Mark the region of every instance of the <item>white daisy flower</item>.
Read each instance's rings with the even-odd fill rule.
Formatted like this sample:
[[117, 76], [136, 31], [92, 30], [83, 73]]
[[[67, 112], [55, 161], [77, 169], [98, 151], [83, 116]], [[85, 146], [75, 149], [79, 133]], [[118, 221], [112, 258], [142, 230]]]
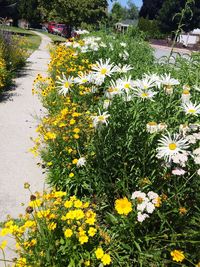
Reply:
[[155, 86], [156, 85], [154, 80], [151, 79], [151, 77], [145, 77], [145, 78], [141, 80], [137, 79], [139, 80], [134, 81], [134, 87], [136, 87], [142, 90], [146, 90]]
[[200, 175], [200, 169], [198, 169], [197, 172], [198, 175]]
[[121, 88], [121, 84], [120, 80], [114, 81], [112, 80], [110, 83], [110, 85], [106, 92], [105, 91], [105, 96], [110, 99], [112, 99], [114, 96], [122, 94]]
[[74, 78], [70, 76], [67, 79], [66, 77], [63, 73], [62, 76], [62, 78], [59, 77], [57, 82], [56, 80], [57, 87], [59, 90], [60, 88], [59, 93], [64, 95], [65, 97], [67, 93], [68, 94], [69, 91], [73, 83]]
[[199, 113], [200, 115], [200, 104], [197, 104], [195, 101], [194, 105], [191, 101], [185, 103], [184, 104], [183, 102], [182, 107], [186, 114], [195, 115], [193, 116], [198, 116]]
[[142, 222], [147, 218], [149, 218], [149, 215], [145, 213], [142, 214], [141, 212], [138, 212], [137, 217], [138, 222]]
[[96, 62], [92, 69], [94, 73], [98, 76], [103, 77], [109, 76], [110, 77], [115, 71], [116, 73], [116, 67], [113, 66], [113, 63], [110, 63], [110, 59], [108, 59], [104, 62], [101, 58], [100, 60]]
[[102, 115], [99, 109], [99, 115], [97, 116], [92, 116], [93, 121], [93, 125], [96, 129], [99, 125], [105, 124], [108, 125], [108, 121], [107, 120], [110, 116], [107, 111], [102, 113]]
[[153, 97], [158, 93], [156, 92], [151, 91], [153, 90], [146, 90], [138, 88], [138, 89], [133, 92], [133, 94], [137, 97], [144, 99], [142, 100], [148, 99], [152, 101], [153, 101]]
[[131, 78], [131, 76], [127, 77], [122, 78], [124, 79], [118, 79], [117, 81], [120, 87], [120, 89], [123, 89], [127, 94], [133, 87], [133, 82]]
[[133, 69], [133, 67], [129, 65], [125, 65], [119, 64], [120, 65], [116, 66], [116, 71], [120, 73], [126, 73], [131, 70]]
[[159, 146], [157, 149], [157, 157], [160, 158], [164, 158], [164, 160], [169, 161], [171, 161], [173, 156], [177, 155], [181, 155], [183, 153], [187, 152], [187, 148], [189, 147], [187, 140], [181, 137], [177, 134], [174, 134], [172, 137], [168, 132], [168, 135], [162, 135], [162, 137], [159, 141]]
[[148, 74], [144, 74], [143, 78], [144, 76], [144, 80], [145, 79], [151, 80], [155, 85], [156, 87], [160, 88], [161, 86], [161, 81], [160, 76], [156, 73], [151, 73], [153, 74], [149, 73]]
[[80, 157], [78, 160], [77, 165], [76, 163], [77, 167], [80, 167], [85, 166], [86, 162], [86, 161], [85, 157]]
[[181, 97], [183, 102], [188, 102], [190, 99], [191, 95], [189, 90], [185, 89], [184, 89], [182, 93], [182, 96]]
[[74, 83], [80, 84], [78, 85], [84, 84], [88, 82], [89, 82], [89, 78], [91, 78], [87, 75], [89, 74], [84, 73], [80, 73], [82, 74], [78, 75], [78, 77], [74, 78]]
[[152, 121], [152, 122], [147, 123], [146, 128], [147, 126], [147, 132], [152, 133], [154, 133], [158, 131], [158, 124], [157, 123]]
[[173, 78], [171, 78], [171, 74], [167, 75], [168, 74], [163, 74], [165, 75], [162, 75], [160, 80], [163, 85], [166, 86], [170, 86], [179, 85], [180, 83], [179, 81]]

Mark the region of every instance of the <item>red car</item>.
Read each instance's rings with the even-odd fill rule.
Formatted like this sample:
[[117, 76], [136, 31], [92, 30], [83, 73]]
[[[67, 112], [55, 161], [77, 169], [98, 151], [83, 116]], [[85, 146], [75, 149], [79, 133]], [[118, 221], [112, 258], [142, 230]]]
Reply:
[[55, 29], [56, 23], [54, 22], [49, 22], [48, 25], [48, 31], [49, 33], [53, 33], [54, 27]]

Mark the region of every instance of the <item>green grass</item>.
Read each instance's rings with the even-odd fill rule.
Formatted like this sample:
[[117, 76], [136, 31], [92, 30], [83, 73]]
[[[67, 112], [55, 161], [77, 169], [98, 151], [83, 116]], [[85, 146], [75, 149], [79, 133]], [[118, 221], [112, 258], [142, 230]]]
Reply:
[[25, 42], [28, 44], [22, 48], [24, 48], [32, 52], [38, 49], [39, 46], [41, 42], [41, 37], [37, 35], [33, 34], [31, 34], [27, 36], [24, 36]]
[[12, 26], [0, 25], [0, 29], [8, 31], [15, 33], [27, 34], [31, 34], [33, 33], [29, 30], [17, 27]]
[[41, 41], [41, 37], [35, 34], [30, 30], [20, 28], [12, 26], [10, 26], [0, 25], [0, 30], [5, 30], [14, 34], [17, 36], [20, 36], [22, 34], [25, 41], [25, 42], [26, 43], [21, 46], [26, 49], [29, 53], [29, 54], [35, 51], [39, 46]]
[[51, 38], [53, 42], [67, 41], [65, 40], [67, 39], [58, 35], [54, 35], [47, 32], [41, 32]]

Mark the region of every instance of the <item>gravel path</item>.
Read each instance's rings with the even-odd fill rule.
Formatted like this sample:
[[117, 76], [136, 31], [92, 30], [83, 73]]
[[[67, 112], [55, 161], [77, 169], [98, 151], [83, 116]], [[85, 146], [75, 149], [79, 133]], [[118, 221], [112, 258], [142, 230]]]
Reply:
[[[12, 90], [7, 92], [5, 96], [0, 103], [0, 222], [4, 221], [9, 213], [15, 219], [20, 213], [24, 213], [25, 207], [19, 204], [23, 203], [27, 203], [29, 199], [29, 194], [24, 188], [24, 182], [30, 182], [32, 191], [39, 191], [43, 190], [44, 184], [44, 178], [41, 170], [37, 164], [38, 160], [34, 158], [28, 150], [34, 145], [29, 137], [36, 137], [35, 129], [39, 119], [42, 114], [42, 107], [40, 102], [37, 97], [32, 95], [32, 87], [33, 81], [38, 73], [46, 74], [48, 64], [50, 57], [48, 51], [48, 45], [51, 41], [50, 38], [40, 33], [34, 32], [41, 36], [42, 40], [39, 49], [34, 52], [28, 59], [28, 62], [26, 67], [15, 81], [16, 87]], [[1, 262], [0, 266], [5, 266]]]

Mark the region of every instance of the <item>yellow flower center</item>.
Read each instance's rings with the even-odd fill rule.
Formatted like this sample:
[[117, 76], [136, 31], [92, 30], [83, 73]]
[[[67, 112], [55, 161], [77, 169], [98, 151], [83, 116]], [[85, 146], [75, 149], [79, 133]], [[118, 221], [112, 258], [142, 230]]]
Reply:
[[69, 88], [70, 84], [68, 81], [66, 82], [65, 83], [65, 87], [68, 88]]
[[151, 126], [156, 126], [158, 124], [156, 122], [152, 121], [153, 122], [149, 122], [148, 125]]
[[98, 117], [99, 121], [104, 121], [105, 119], [106, 118], [102, 115]]
[[124, 88], [129, 89], [130, 88], [130, 84], [128, 83], [127, 82], [124, 86]]
[[148, 97], [148, 93], [145, 93], [145, 92], [140, 95], [144, 98]]
[[190, 94], [189, 90], [185, 90], [187, 89], [183, 90], [183, 94], [188, 95]]
[[194, 109], [189, 109], [188, 112], [191, 113], [196, 113], [196, 110]]
[[169, 146], [170, 151], [171, 150], [175, 150], [177, 147], [178, 146], [174, 143], [170, 143]]
[[106, 68], [102, 68], [100, 72], [103, 76], [104, 75], [107, 73], [107, 69]]

